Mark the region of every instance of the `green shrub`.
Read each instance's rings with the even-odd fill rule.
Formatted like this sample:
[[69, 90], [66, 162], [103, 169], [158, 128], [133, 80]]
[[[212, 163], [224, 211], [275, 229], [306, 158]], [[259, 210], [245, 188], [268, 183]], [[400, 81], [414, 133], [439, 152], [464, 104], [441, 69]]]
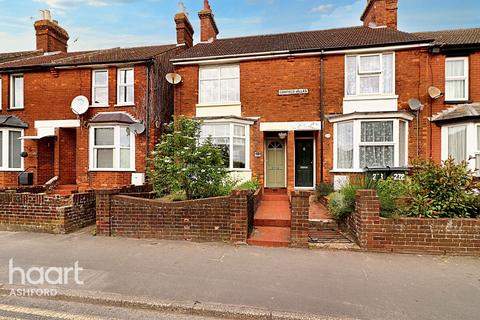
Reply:
[[348, 208], [349, 206], [346, 204], [345, 197], [342, 193], [339, 192], [335, 192], [330, 194], [327, 198], [328, 198], [328, 206], [329, 212], [332, 217], [333, 218], [339, 220], [346, 218], [351, 212]]
[[408, 196], [409, 190], [408, 182], [395, 180], [392, 178], [387, 178], [389, 179], [376, 181], [373, 188], [377, 191], [377, 194], [379, 199], [382, 217], [391, 217], [395, 215], [401, 214], [406, 208], [400, 206], [398, 199], [404, 197]]
[[436, 164], [430, 161], [422, 161], [415, 164], [413, 172], [411, 176], [410, 193], [413, 199], [412, 205], [406, 213], [411, 216], [447, 218], [465, 218], [478, 215], [478, 208], [475, 208], [475, 199], [472, 199], [471, 191], [475, 186], [471, 172], [468, 168], [468, 162], [463, 162], [457, 165], [451, 157], [440, 164]]
[[317, 201], [320, 201], [321, 198], [329, 195], [334, 192], [334, 190], [333, 185], [326, 183], [321, 183], [317, 185], [315, 189], [315, 197]]
[[228, 172], [225, 168], [222, 151], [212, 144], [211, 139], [199, 144], [200, 123], [183, 117], [179, 117], [173, 122], [166, 126], [166, 130], [161, 142], [156, 146], [151, 163], [152, 169], [149, 173], [149, 180], [152, 184], [154, 190], [159, 195], [166, 195], [184, 191], [187, 199], [194, 199], [211, 197], [223, 195], [226, 188]]
[[260, 183], [255, 177], [254, 179], [247, 181], [244, 182], [235, 187], [237, 189], [242, 190], [246, 190], [255, 191], [260, 188]]

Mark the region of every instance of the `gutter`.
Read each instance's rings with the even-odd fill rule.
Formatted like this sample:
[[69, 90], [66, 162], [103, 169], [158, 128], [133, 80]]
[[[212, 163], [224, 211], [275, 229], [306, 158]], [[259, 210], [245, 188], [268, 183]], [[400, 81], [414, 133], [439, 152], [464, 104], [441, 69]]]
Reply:
[[426, 43], [424, 40], [420, 41], [416, 41], [408, 44], [398, 45], [394, 45], [379, 47], [378, 45], [372, 46], [355, 47], [348, 49], [322, 49], [315, 48], [292, 50], [265, 52], [230, 55], [206, 57], [200, 57], [180, 59], [172, 59], [171, 62], [175, 65], [208, 64], [218, 63], [220, 61], [224, 63], [229, 61], [234, 62], [253, 60], [272, 59], [276, 58], [289, 57], [317, 56], [324, 55], [344, 54], [353, 53], [361, 53], [376, 52], [408, 49], [415, 48], [430, 47], [434, 45], [430, 42]]

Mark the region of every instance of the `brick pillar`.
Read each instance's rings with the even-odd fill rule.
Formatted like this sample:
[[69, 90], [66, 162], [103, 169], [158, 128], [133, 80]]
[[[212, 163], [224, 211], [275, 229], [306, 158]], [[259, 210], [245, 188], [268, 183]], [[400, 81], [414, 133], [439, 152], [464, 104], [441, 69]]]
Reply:
[[234, 190], [230, 198], [230, 239], [232, 243], [245, 244], [248, 236], [248, 196], [250, 195], [250, 191], [246, 190]]
[[371, 231], [375, 225], [378, 225], [380, 221], [380, 204], [376, 190], [358, 190], [356, 194], [356, 201], [355, 210], [352, 223], [350, 225], [354, 228], [354, 232], [361, 247], [365, 248], [373, 244], [373, 236]]
[[287, 171], [287, 187], [289, 192], [292, 192], [294, 189], [294, 185], [295, 163], [295, 133], [294, 131], [290, 131], [288, 132], [287, 143], [287, 167], [286, 165]]
[[120, 193], [119, 189], [115, 190], [100, 190], [96, 191], [96, 229], [97, 235], [107, 236], [111, 236], [111, 200], [112, 196]]
[[309, 203], [310, 193], [303, 191], [295, 191], [291, 193], [291, 247], [308, 247], [309, 233]]

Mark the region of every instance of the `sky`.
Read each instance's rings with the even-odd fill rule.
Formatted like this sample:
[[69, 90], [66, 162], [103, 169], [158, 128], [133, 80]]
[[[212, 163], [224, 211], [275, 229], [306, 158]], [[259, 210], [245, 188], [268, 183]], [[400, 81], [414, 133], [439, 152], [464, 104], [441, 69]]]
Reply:
[[[38, 19], [40, 9], [51, 9], [53, 17], [70, 33], [69, 51], [175, 43], [176, 39], [173, 17], [179, 10], [178, 0], [0, 0], [0, 52], [6, 52], [35, 49], [33, 22]], [[221, 38], [260, 34], [323, 29], [361, 25], [359, 18], [366, 4], [366, 0], [210, 0], [220, 32]], [[407, 32], [461, 28], [480, 27], [480, 0], [399, 0], [399, 29]], [[198, 39], [199, 29], [198, 11], [203, 8], [203, 0], [183, 0]]]

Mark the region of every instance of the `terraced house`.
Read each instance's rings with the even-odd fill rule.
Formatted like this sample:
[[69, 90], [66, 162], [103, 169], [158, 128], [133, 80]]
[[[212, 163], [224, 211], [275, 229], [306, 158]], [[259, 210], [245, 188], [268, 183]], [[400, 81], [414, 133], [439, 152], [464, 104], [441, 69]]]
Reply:
[[0, 55], [0, 186], [4, 187], [25, 184], [41, 185], [57, 176], [58, 192], [110, 187], [144, 183], [147, 156], [158, 139], [162, 122], [168, 121], [173, 111], [173, 88], [165, 81], [165, 74], [173, 69], [168, 59], [192, 45], [192, 39], [184, 36], [190, 34], [191, 26], [185, 24], [181, 14], [177, 17], [179, 42], [175, 44], [132, 48], [117, 48], [84, 52], [71, 52], [67, 51], [69, 35], [56, 21], [52, 20], [49, 11], [44, 11], [41, 20], [35, 22], [37, 47], [35, 51], [4, 54]]

